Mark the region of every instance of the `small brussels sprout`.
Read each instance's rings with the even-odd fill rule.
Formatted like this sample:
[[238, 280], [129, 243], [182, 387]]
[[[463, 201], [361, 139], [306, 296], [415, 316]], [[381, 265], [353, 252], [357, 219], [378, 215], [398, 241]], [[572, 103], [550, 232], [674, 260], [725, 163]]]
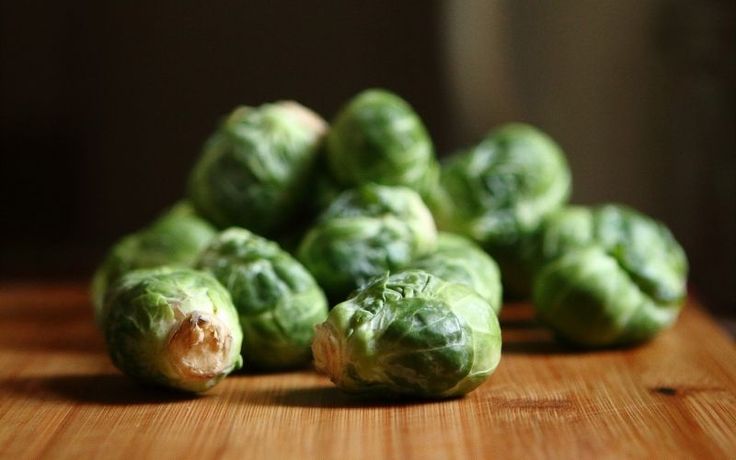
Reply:
[[556, 331], [561, 338], [579, 345], [592, 347], [634, 343], [649, 339], [676, 320], [686, 293], [687, 261], [683, 250], [665, 226], [624, 206], [607, 205], [592, 209], [573, 207], [555, 213], [546, 220], [540, 229], [536, 247], [537, 261], [537, 272], [533, 296], [539, 317]]
[[317, 115], [295, 102], [280, 102], [272, 104], [266, 104], [257, 108], [239, 107], [230, 114], [206, 143], [202, 156], [191, 173], [189, 184], [189, 196], [198, 212], [221, 228], [232, 226], [244, 227], [265, 235], [275, 235], [299, 213], [299, 206], [307, 193], [319, 142], [326, 130], [326, 123]]
[[195, 263], [201, 251], [217, 233], [214, 227], [196, 215], [188, 203], [182, 202], [176, 205], [146, 228], [123, 238], [112, 247], [102, 264], [95, 273], [92, 283], [92, 297], [98, 324], [100, 323], [99, 313], [103, 305], [104, 297], [109, 285], [129, 271], [142, 268], [152, 268], [164, 265], [179, 266], [190, 266]]
[[277, 369], [307, 364], [311, 358], [310, 346], [314, 335], [314, 326], [326, 319], [328, 310], [325, 296], [310, 273], [298, 262], [275, 243], [255, 235], [245, 229], [231, 228], [221, 233], [204, 252], [197, 267], [213, 274], [229, 291], [239, 315], [244, 334], [243, 356], [247, 365], [265, 369]]
[[396, 95], [384, 90], [372, 89], [361, 92], [348, 102], [337, 115], [327, 136], [326, 143], [329, 164], [332, 174], [343, 187], [353, 187], [369, 182], [387, 185], [399, 185], [409, 187], [421, 193], [429, 192], [433, 187], [438, 173], [431, 140], [421, 120], [408, 103]]
[[343, 192], [322, 214], [318, 222], [305, 236], [298, 250], [298, 257], [315, 277], [331, 299], [344, 299], [347, 294], [373, 277], [405, 266], [415, 258], [433, 251], [436, 246], [436, 229], [431, 214], [417, 193], [408, 188], [367, 184], [361, 187]]
[[202, 392], [212, 387], [232, 371], [241, 367], [242, 361], [241, 354], [242, 332], [234, 306], [227, 291], [211, 275], [186, 268], [161, 267], [156, 269], [145, 269], [129, 272], [112, 285], [106, 298], [103, 328], [109, 353], [115, 366], [131, 377], [143, 383], [159, 385], [191, 392]]
[[445, 232], [439, 232], [437, 250], [412, 262], [408, 268], [423, 270], [446, 281], [462, 284], [472, 288], [488, 302], [497, 314], [502, 307], [502, 290], [499, 270], [497, 265], [492, 258], [472, 241], [459, 235]]
[[349, 392], [382, 393], [386, 392], [431, 398], [443, 398], [462, 395], [471, 391], [481, 384], [497, 367], [501, 354], [501, 335], [498, 320], [491, 306], [473, 290], [464, 285], [448, 282], [423, 271], [409, 270], [377, 278], [350, 299], [336, 306], [331, 312], [326, 322], [318, 326], [313, 346], [316, 367], [331, 378], [338, 387]]
[[570, 172], [562, 151], [554, 141], [534, 127], [522, 124], [507, 124], [493, 131], [481, 142], [470, 150], [451, 159], [443, 168], [441, 176], [441, 188], [432, 198], [431, 204], [440, 229], [463, 234], [480, 243], [499, 263], [505, 290], [521, 295], [528, 293], [530, 283], [519, 257], [523, 243], [534, 231], [544, 217], [564, 204], [570, 195], [571, 183]]

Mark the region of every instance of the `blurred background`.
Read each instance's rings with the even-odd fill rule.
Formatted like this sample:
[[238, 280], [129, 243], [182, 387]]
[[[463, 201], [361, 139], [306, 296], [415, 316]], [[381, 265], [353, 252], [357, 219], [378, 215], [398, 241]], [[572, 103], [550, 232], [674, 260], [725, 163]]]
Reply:
[[573, 202], [588, 204], [611, 201], [627, 203], [667, 223], [689, 253], [694, 291], [719, 315], [732, 318], [736, 309], [736, 103], [735, 91], [736, 3], [730, 0], [549, 0], [542, 2], [463, 0], [432, 1], [310, 2], [173, 2], [24, 1], [0, 1], [0, 278], [87, 278], [113, 240], [142, 226], [182, 195], [188, 172], [218, 118], [238, 104], [254, 105], [278, 99], [296, 99], [330, 119], [344, 100], [365, 87], [386, 87], [405, 97], [425, 120], [441, 156], [478, 140], [491, 126], [508, 121], [527, 121], [544, 129], [564, 147], [574, 174]]

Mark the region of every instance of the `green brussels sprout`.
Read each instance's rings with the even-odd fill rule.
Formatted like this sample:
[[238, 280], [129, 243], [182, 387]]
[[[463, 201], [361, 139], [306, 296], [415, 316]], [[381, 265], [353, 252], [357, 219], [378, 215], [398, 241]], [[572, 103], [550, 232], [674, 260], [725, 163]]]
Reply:
[[505, 291], [522, 295], [528, 293], [531, 282], [523, 268], [523, 262], [519, 257], [525, 240], [530, 237], [544, 217], [561, 206], [567, 201], [571, 188], [570, 172], [563, 153], [554, 141], [536, 128], [522, 124], [507, 124], [493, 131], [479, 144], [468, 151], [453, 158], [442, 168], [440, 190], [434, 194], [430, 203], [440, 229], [454, 232], [467, 236], [480, 243], [500, 265]]
[[103, 305], [105, 293], [110, 285], [121, 276], [131, 270], [143, 268], [152, 268], [164, 265], [179, 266], [190, 266], [195, 263], [201, 251], [217, 233], [214, 227], [196, 215], [188, 203], [180, 202], [146, 228], [123, 238], [112, 247], [102, 264], [94, 274], [92, 284], [92, 296], [97, 322], [100, 323], [99, 313]]
[[446, 281], [463, 284], [472, 288], [489, 303], [496, 313], [500, 311], [502, 304], [502, 289], [499, 269], [494, 260], [471, 240], [456, 234], [440, 232], [438, 236], [437, 250], [416, 260], [410, 264], [409, 268], [423, 270]]
[[438, 171], [431, 140], [421, 120], [408, 103], [396, 95], [385, 90], [371, 89], [360, 93], [350, 100], [337, 115], [327, 136], [326, 142], [328, 162], [333, 176], [343, 187], [353, 187], [369, 182], [387, 185], [399, 185], [409, 187], [423, 194], [433, 189]]
[[260, 237], [244, 229], [232, 228], [221, 233], [202, 254], [198, 267], [213, 274], [230, 292], [244, 332], [243, 354], [246, 364], [265, 369], [277, 369], [307, 364], [311, 358], [310, 346], [314, 335], [314, 326], [326, 319], [328, 310], [325, 296], [310, 273], [298, 262], [275, 243]]
[[189, 184], [189, 196], [197, 211], [219, 227], [240, 226], [265, 235], [275, 235], [299, 213], [299, 207], [308, 190], [319, 143], [326, 130], [326, 124], [319, 116], [295, 102], [280, 102], [261, 106], [257, 108], [239, 107], [230, 114], [206, 143], [202, 156], [191, 173]]
[[592, 347], [628, 344], [647, 340], [674, 322], [679, 314], [686, 291], [687, 261], [683, 250], [665, 226], [624, 206], [607, 205], [592, 209], [573, 207], [555, 213], [546, 220], [540, 230], [536, 246], [537, 260], [537, 272], [533, 296], [539, 317], [554, 329], [561, 338], [578, 345]]
[[317, 223], [305, 236], [298, 250], [298, 257], [315, 277], [331, 299], [344, 299], [348, 293], [376, 276], [405, 266], [415, 258], [433, 251], [436, 246], [436, 229], [431, 214], [417, 193], [408, 188], [367, 184], [361, 187], [343, 192], [324, 212]]
[[123, 276], [111, 286], [109, 294], [106, 298], [103, 328], [109, 354], [115, 366], [131, 377], [143, 383], [159, 385], [191, 392], [203, 392], [214, 386], [228, 374], [242, 365], [241, 351], [242, 331], [229, 294], [211, 275], [186, 268], [159, 267], [161, 268], [135, 270]]
[[485, 381], [498, 365], [501, 354], [501, 334], [497, 318], [491, 306], [468, 286], [445, 281], [426, 272], [417, 270], [407, 270], [377, 278], [350, 299], [338, 305], [331, 311], [327, 321], [318, 326], [312, 347], [317, 369], [328, 375], [338, 387], [348, 392], [369, 393], [392, 393], [431, 398], [444, 398], [462, 395], [471, 391]]

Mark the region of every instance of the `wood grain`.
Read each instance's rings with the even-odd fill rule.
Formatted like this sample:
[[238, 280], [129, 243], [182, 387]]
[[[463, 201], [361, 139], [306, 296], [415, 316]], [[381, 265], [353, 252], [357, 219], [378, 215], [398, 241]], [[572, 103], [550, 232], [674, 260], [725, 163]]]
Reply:
[[555, 458], [734, 458], [736, 454], [736, 348], [694, 301], [690, 301], [677, 325], [650, 343], [637, 348], [583, 353], [558, 346], [547, 331], [535, 323], [528, 304], [507, 305], [502, 315], [504, 350], [501, 366], [488, 382], [465, 398], [441, 402], [367, 400], [341, 394], [324, 378], [309, 371], [261, 375], [235, 374], [205, 396], [191, 397], [140, 387], [115, 371], [105, 354], [103, 343], [94, 326], [85, 286], [74, 284], [0, 284], [0, 458], [294, 458], [347, 459], [414, 458], [420, 459]]

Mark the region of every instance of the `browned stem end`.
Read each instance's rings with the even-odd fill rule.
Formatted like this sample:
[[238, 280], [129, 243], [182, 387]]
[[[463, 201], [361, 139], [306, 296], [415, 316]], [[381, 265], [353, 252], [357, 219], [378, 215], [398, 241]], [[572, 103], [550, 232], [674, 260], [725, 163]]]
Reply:
[[194, 311], [185, 316], [171, 334], [167, 347], [170, 362], [175, 370], [183, 379], [208, 380], [221, 374], [226, 370], [231, 346], [232, 338], [228, 330], [219, 319], [206, 313]]
[[343, 352], [331, 326], [327, 323], [316, 326], [315, 331], [315, 336], [312, 345], [315, 366], [316, 370], [328, 376], [333, 382], [337, 383], [340, 378], [344, 364]]

